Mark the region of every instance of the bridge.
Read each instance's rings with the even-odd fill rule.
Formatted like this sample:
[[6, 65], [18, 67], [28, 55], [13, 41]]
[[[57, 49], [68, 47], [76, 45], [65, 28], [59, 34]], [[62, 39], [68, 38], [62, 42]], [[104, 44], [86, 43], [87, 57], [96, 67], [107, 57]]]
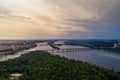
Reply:
[[55, 53], [64, 52], [78, 52], [91, 50], [93, 49], [89, 48], [69, 48], [67, 49], [58, 49], [46, 50], [40, 50], [42, 51]]
[[[35, 50], [37, 51], [41, 51], [53, 53], [57, 53], [70, 52], [80, 52], [85, 51], [94, 50], [91, 48], [85, 47], [87, 48], [69, 48], [65, 49], [67, 48], [63, 49], [56, 49], [44, 50]], [[31, 51], [25, 51], [28, 52], [33, 52]]]

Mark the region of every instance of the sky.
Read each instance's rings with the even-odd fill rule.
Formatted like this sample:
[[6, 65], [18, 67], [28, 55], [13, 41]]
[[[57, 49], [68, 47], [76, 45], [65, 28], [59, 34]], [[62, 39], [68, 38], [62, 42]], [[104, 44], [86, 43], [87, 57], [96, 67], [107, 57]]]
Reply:
[[120, 39], [120, 0], [0, 0], [0, 39]]

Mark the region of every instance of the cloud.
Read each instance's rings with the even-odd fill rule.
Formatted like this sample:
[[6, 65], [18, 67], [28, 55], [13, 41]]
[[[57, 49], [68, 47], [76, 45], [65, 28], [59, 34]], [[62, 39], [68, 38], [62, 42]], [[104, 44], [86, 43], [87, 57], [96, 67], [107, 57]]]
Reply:
[[33, 20], [32, 19], [31, 17], [27, 16], [15, 11], [1, 7], [0, 8], [0, 19], [6, 19], [12, 21], [12, 20], [18, 22], [16, 21], [20, 22], [24, 22], [22, 21], [27, 22], [28, 22], [36, 24], [37, 23]]
[[11, 11], [11, 10], [3, 8], [4, 7], [0, 7], [0, 14], [3, 15], [7, 15], [12, 12]]
[[69, 30], [73, 28], [70, 27], [66, 27], [58, 26], [54, 26], [58, 29], [65, 29]]
[[[30, 30], [25, 34], [36, 35], [41, 35], [41, 37], [43, 37], [42, 34], [47, 36], [48, 35], [55, 36], [59, 36], [65, 34], [67, 34], [63, 36], [69, 37], [72, 33], [73, 37], [76, 35], [77, 35], [80, 37], [86, 36], [93, 35], [93, 37], [100, 34], [105, 33], [107, 37], [108, 36], [111, 36], [107, 33], [111, 33], [112, 36], [113, 34], [113, 30], [119, 33], [120, 27], [119, 28], [120, 22], [120, 15], [119, 17], [120, 11], [119, 9], [120, 5], [120, 0], [18, 0], [20, 1], [12, 0], [1, 0], [0, 3], [0, 22], [1, 20], [2, 24], [0, 24], [1, 29], [0, 31], [5, 30], [3, 27], [6, 27], [10, 30], [9, 28], [14, 28], [19, 26], [26, 27], [26, 29], [24, 30], [21, 29], [21, 32], [23, 32], [26, 30]], [[11, 22], [7, 22], [8, 19]], [[18, 33], [16, 32], [12, 33], [14, 34]], [[3, 33], [8, 33], [4, 31]], [[11, 26], [12, 27], [7, 27], [9, 26]], [[12, 24], [14, 23], [15, 25]]]

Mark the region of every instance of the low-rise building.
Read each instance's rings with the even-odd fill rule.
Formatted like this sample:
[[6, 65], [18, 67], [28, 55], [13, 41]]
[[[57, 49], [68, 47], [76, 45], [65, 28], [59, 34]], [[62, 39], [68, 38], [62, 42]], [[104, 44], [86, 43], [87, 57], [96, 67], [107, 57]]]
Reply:
[[114, 43], [114, 48], [120, 48], [120, 43]]

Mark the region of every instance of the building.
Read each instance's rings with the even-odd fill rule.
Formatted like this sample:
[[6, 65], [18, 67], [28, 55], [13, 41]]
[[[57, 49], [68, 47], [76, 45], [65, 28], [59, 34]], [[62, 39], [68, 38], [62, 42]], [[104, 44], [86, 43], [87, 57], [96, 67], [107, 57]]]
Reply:
[[120, 48], [120, 43], [114, 43], [114, 48]]

